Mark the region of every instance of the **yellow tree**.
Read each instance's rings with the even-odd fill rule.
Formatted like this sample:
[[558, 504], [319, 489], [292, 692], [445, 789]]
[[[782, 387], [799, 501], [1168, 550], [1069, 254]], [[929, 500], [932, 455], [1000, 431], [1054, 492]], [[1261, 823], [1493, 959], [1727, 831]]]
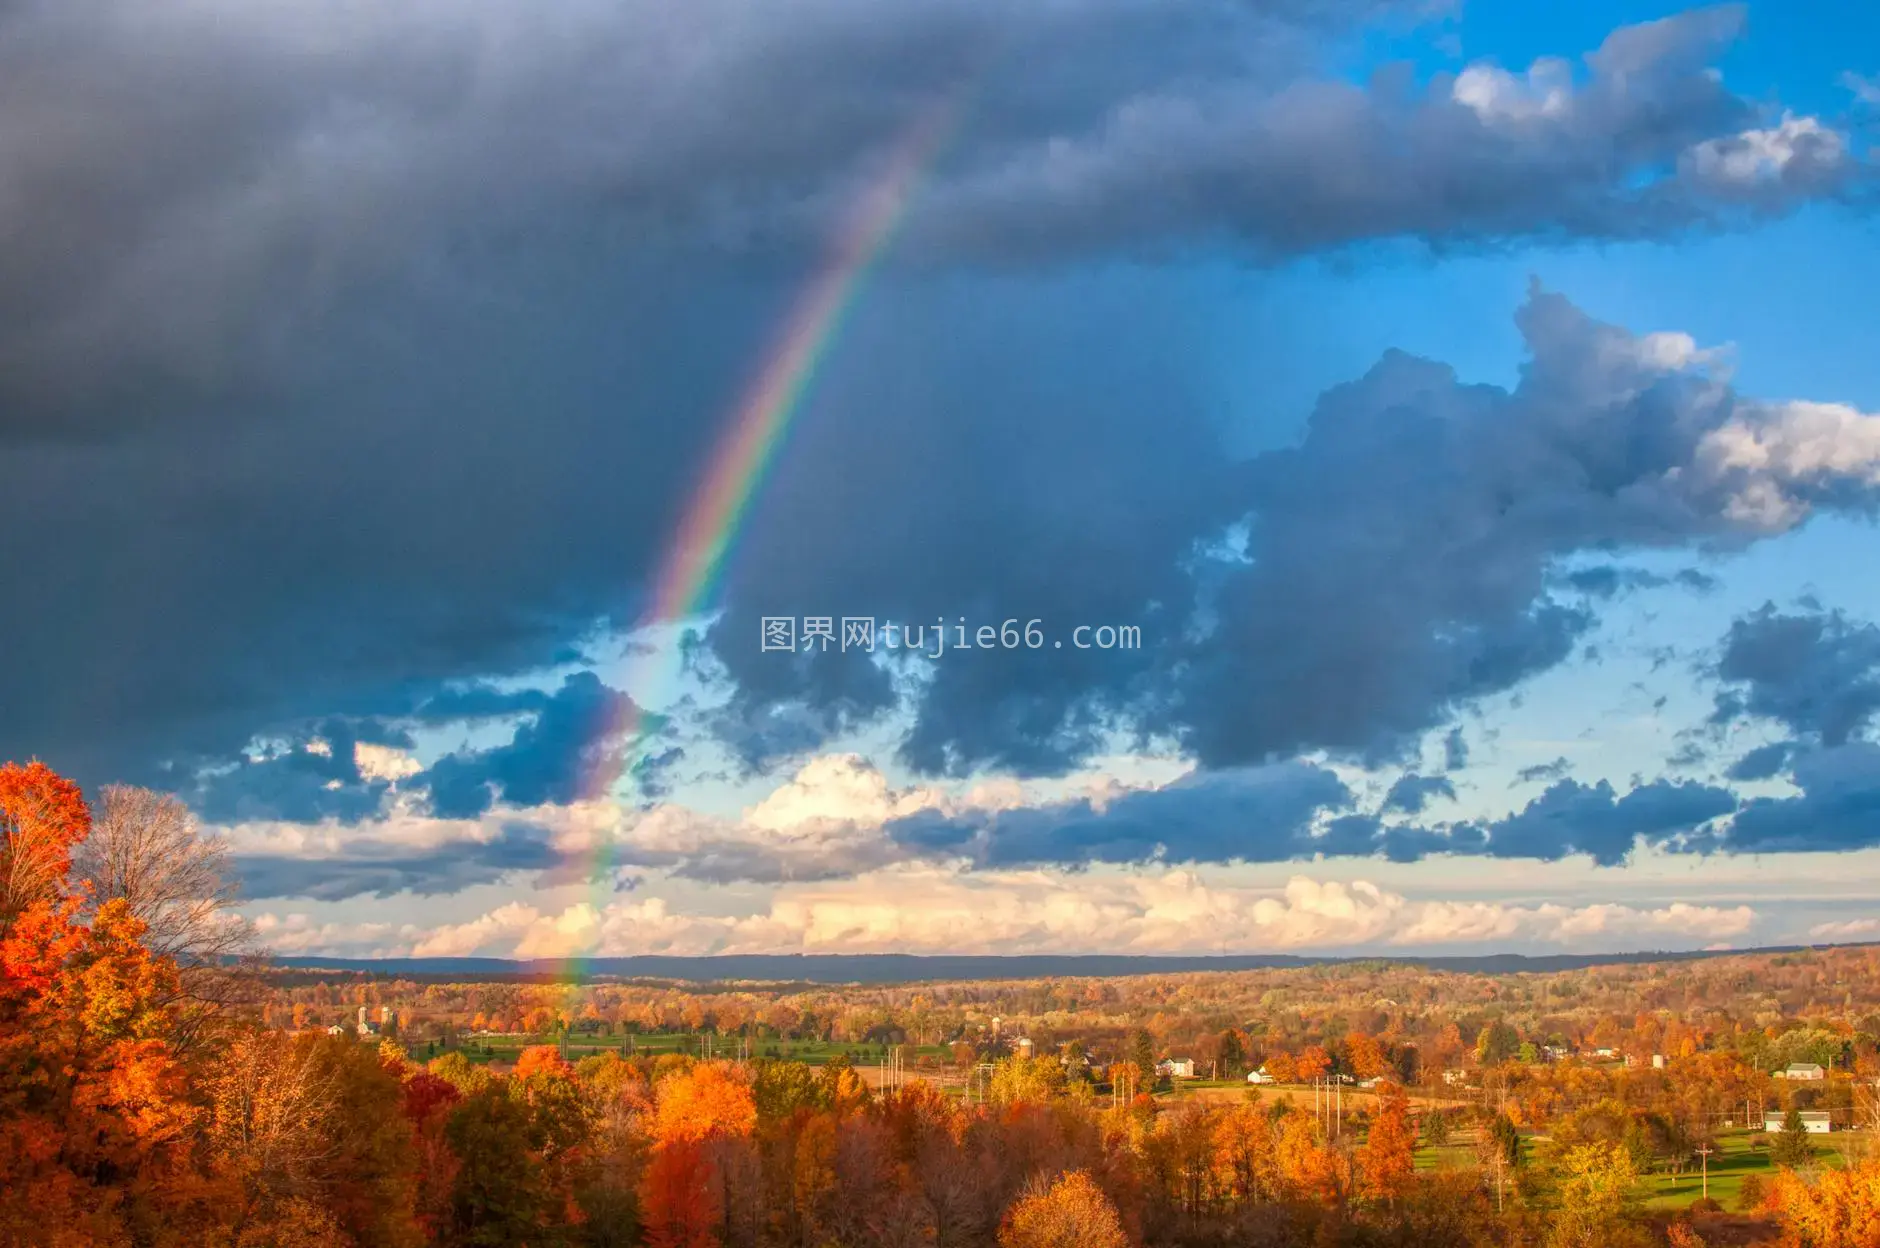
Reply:
[[1053, 1058], [1014, 1056], [999, 1062], [993, 1072], [987, 1093], [993, 1102], [1003, 1104], [1020, 1102], [1045, 1103], [1064, 1088], [1065, 1078], [1062, 1064]]
[[1011, 1207], [997, 1235], [1001, 1248], [1126, 1248], [1129, 1241], [1116, 1207], [1086, 1171], [1075, 1171], [1062, 1175], [1047, 1186], [1038, 1183]]
[[1782, 1212], [1785, 1229], [1784, 1248], [1880, 1248], [1880, 1160], [1871, 1159], [1848, 1170], [1825, 1169], [1811, 1181], [1789, 1170], [1778, 1175], [1771, 1196], [1771, 1204]]
[[1552, 1243], [1559, 1248], [1611, 1248], [1627, 1238], [1633, 1189], [1639, 1177], [1627, 1149], [1617, 1143], [1597, 1142], [1570, 1148], [1560, 1161], [1559, 1210], [1553, 1226]]

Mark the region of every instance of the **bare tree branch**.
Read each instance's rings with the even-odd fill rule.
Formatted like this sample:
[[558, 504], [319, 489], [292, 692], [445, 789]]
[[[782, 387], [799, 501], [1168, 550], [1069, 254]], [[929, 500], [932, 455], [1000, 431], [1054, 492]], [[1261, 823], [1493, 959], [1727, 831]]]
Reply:
[[90, 911], [121, 897], [147, 926], [144, 941], [154, 954], [175, 959], [180, 969], [185, 1008], [178, 1013], [177, 1043], [187, 1045], [196, 1039], [207, 1022], [225, 1007], [251, 998], [256, 942], [252, 926], [234, 911], [237, 895], [225, 842], [204, 834], [195, 817], [178, 798], [139, 787], [114, 785], [103, 788], [90, 835], [75, 853], [73, 874], [92, 883]]

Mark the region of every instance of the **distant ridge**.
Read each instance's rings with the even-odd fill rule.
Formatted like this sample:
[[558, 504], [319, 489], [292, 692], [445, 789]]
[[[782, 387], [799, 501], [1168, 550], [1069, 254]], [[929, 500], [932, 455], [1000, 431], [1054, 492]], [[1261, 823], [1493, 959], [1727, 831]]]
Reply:
[[1830, 946], [1788, 946], [1748, 949], [1527, 956], [1518, 954], [1419, 957], [1260, 955], [1191, 956], [1123, 955], [1009, 955], [814, 954], [602, 957], [559, 960], [517, 960], [477, 957], [364, 959], [280, 956], [271, 960], [277, 969], [352, 972], [392, 977], [558, 978], [579, 980], [648, 979], [705, 983], [740, 982], [879, 985], [948, 980], [1012, 980], [1061, 977], [1106, 977], [1183, 972], [1252, 970], [1371, 964], [1410, 966], [1467, 973], [1500, 974], [1551, 972], [1609, 965], [1681, 961], [1750, 954], [1781, 954]]

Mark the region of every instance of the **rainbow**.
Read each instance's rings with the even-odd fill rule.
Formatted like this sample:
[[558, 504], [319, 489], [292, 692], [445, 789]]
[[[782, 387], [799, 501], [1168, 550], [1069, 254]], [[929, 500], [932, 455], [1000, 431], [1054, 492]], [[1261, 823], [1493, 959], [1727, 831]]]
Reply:
[[[753, 377], [744, 388], [663, 559], [637, 629], [682, 622], [708, 610], [738, 536], [777, 452], [877, 263], [893, 243], [924, 178], [956, 125], [966, 91], [956, 88], [920, 112], [846, 216], [823, 263], [791, 305]], [[621, 776], [645, 757], [652, 733], [630, 712], [601, 726], [595, 741], [634, 738], [625, 748], [590, 766], [581, 791], [590, 801], [608, 797]], [[628, 669], [627, 684], [638, 703], [674, 694], [678, 671], [667, 643], [648, 647]], [[591, 879], [598, 881], [608, 873], [605, 846], [596, 850]]]

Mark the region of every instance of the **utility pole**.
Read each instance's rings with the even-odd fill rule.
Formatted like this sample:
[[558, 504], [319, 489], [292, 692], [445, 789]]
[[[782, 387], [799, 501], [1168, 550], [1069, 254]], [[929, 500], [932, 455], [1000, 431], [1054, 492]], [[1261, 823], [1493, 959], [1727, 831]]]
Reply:
[[1696, 1150], [1702, 1160], [1702, 1197], [1708, 1200], [1707, 1169], [1707, 1159], [1713, 1150], [1707, 1144]]

